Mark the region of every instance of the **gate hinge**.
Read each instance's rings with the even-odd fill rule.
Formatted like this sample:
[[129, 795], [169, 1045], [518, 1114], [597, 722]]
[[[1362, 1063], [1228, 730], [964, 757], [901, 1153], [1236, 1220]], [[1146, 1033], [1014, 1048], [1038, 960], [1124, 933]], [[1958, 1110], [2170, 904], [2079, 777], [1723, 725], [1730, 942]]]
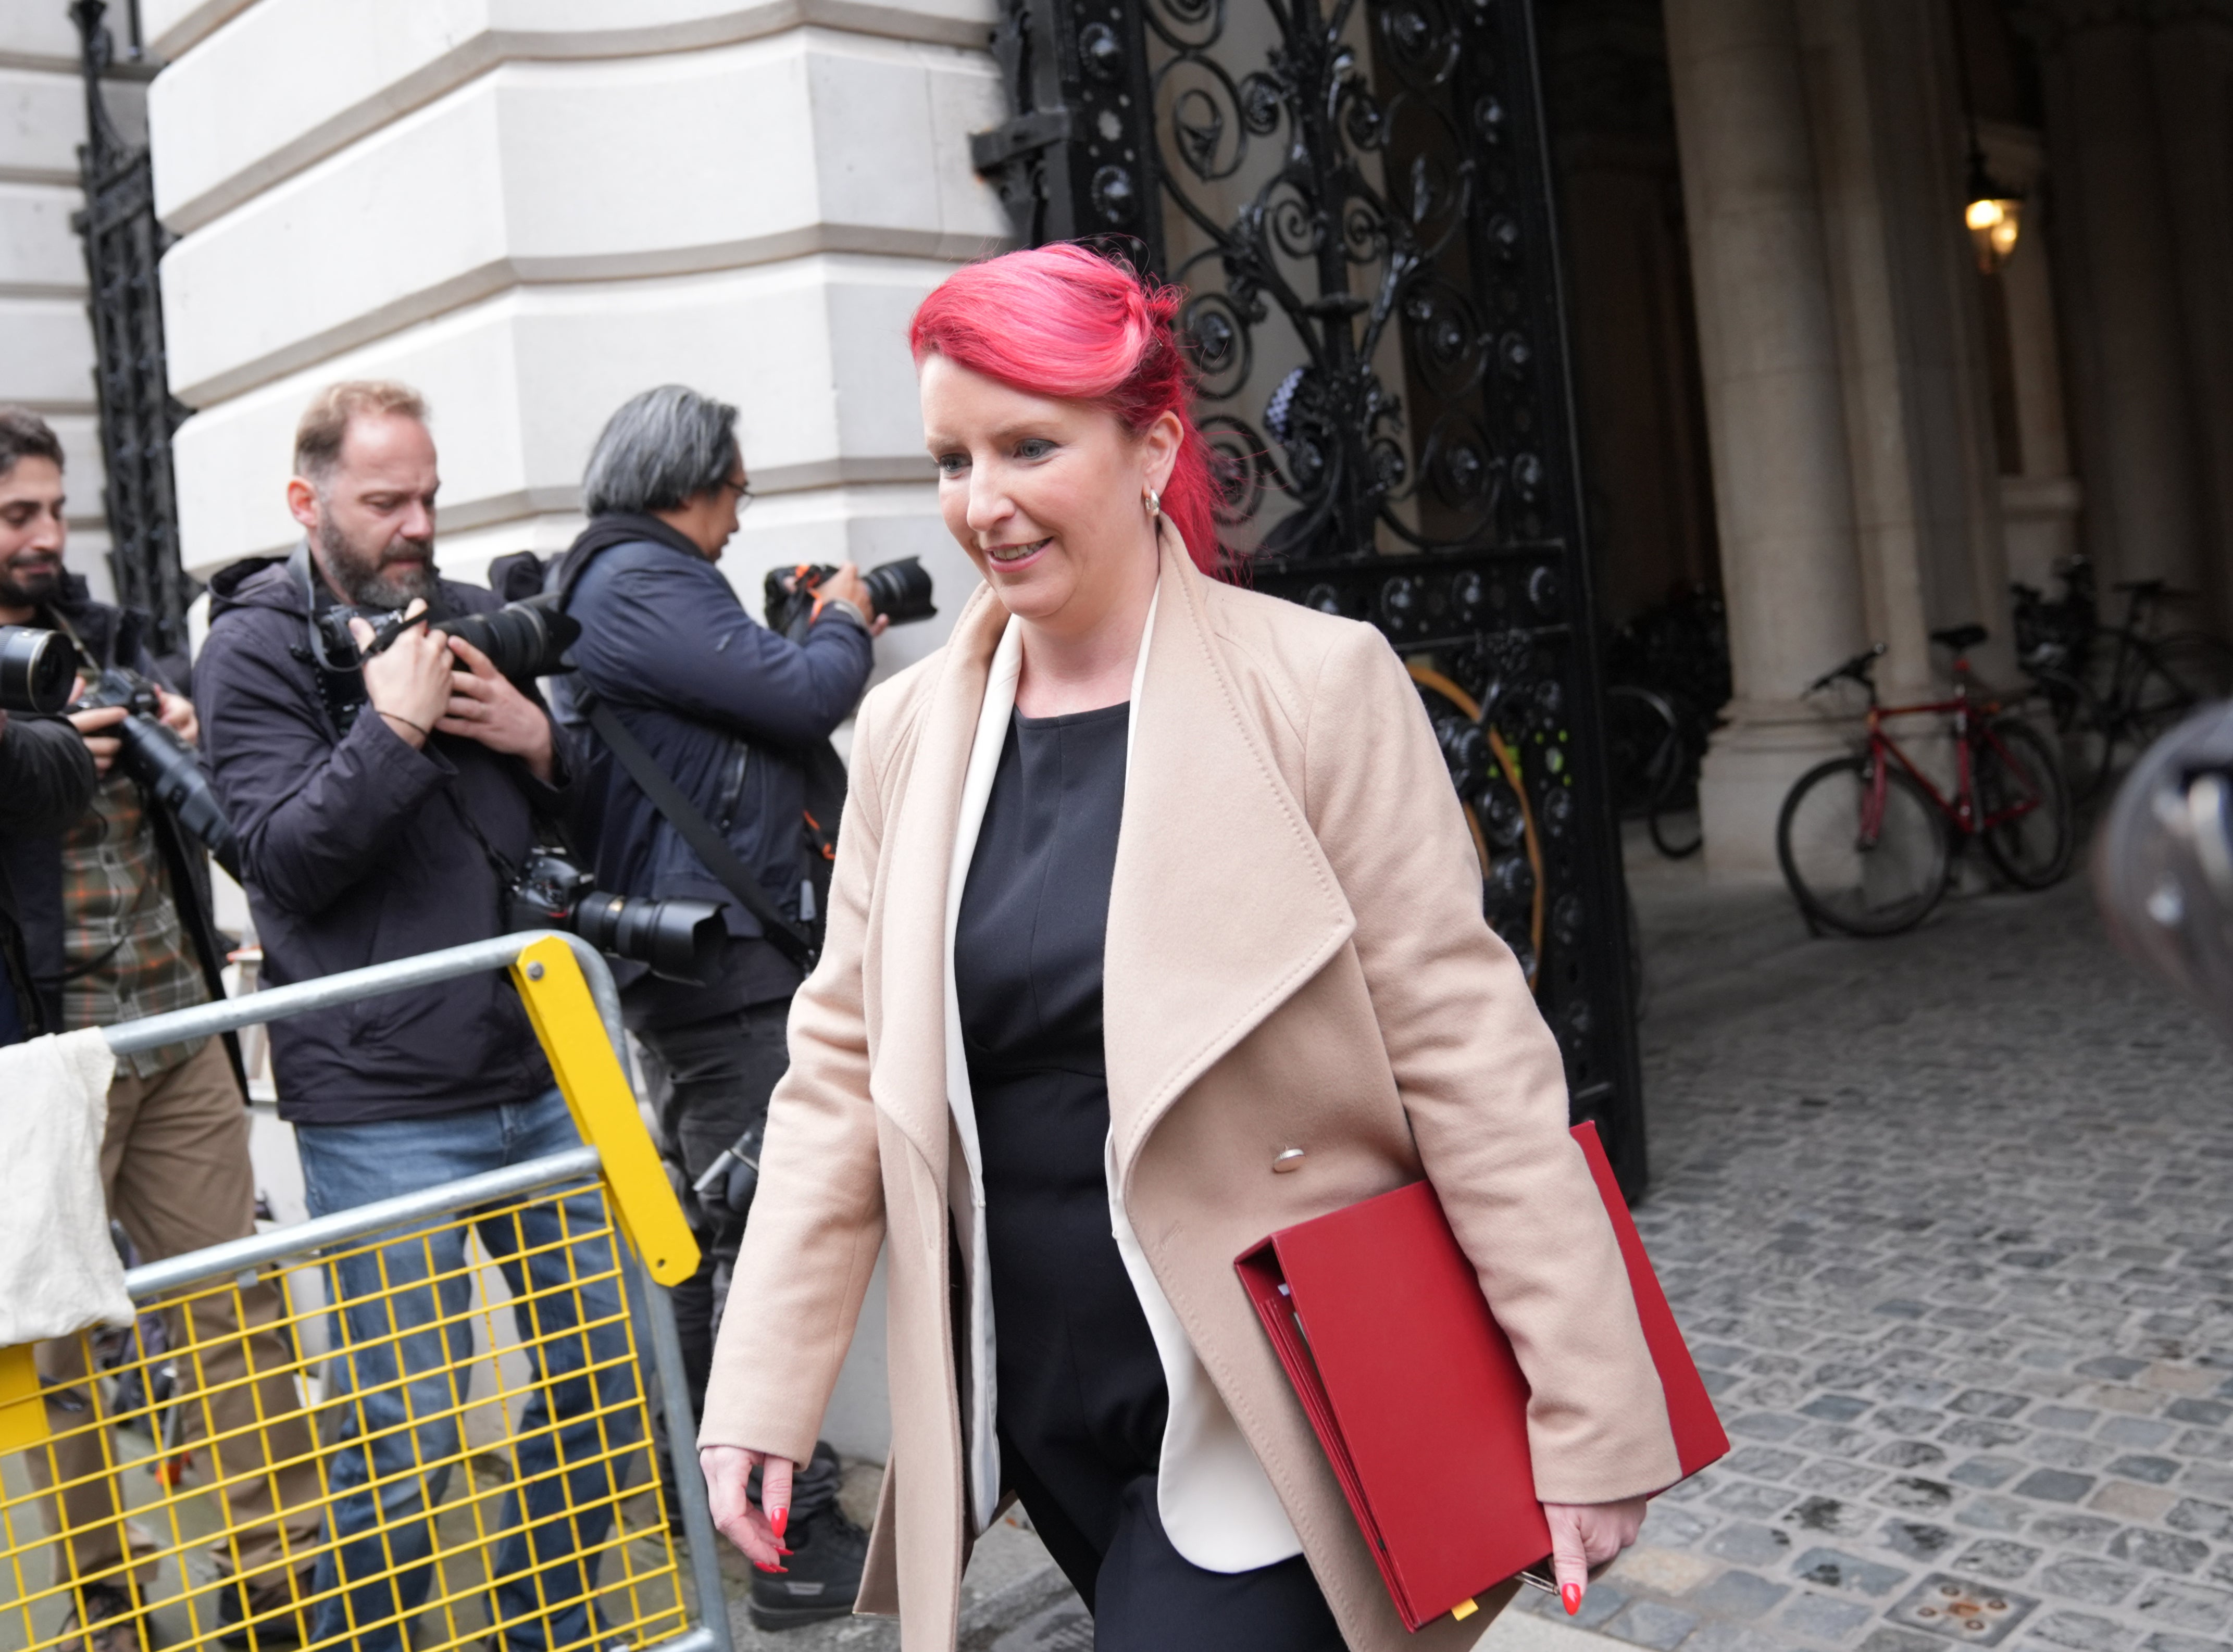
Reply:
[[993, 128], [970, 135], [971, 153], [973, 168], [981, 174], [991, 172], [1013, 159], [1067, 140], [1072, 136], [1071, 112], [1064, 106], [1022, 114]]

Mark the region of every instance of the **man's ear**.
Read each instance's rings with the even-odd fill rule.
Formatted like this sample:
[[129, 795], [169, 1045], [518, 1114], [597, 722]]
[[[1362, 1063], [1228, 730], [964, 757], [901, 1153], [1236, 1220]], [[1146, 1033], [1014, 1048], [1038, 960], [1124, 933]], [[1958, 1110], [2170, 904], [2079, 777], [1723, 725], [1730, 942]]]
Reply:
[[316, 530], [319, 524], [317, 495], [314, 485], [298, 475], [290, 479], [286, 488], [286, 501], [290, 511], [296, 520], [307, 530]]

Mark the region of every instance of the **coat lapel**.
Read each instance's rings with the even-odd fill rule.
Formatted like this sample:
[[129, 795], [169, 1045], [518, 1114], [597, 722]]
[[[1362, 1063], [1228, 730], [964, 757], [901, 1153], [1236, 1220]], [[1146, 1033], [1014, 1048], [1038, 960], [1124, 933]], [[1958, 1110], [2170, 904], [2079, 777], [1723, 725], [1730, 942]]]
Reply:
[[1110, 894], [1104, 970], [1104, 1042], [1116, 1162], [1125, 1174], [1156, 1120], [1188, 1086], [1312, 978], [1349, 938], [1355, 922], [1330, 864], [1245, 708], [1209, 628], [1208, 583], [1166, 527], [1156, 621], [1136, 703], [1120, 838]]

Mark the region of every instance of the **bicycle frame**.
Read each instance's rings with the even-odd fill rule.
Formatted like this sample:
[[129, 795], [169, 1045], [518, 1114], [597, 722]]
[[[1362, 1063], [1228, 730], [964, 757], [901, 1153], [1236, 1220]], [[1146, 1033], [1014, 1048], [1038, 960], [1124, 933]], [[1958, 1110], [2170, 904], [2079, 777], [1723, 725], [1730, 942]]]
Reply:
[[[1976, 836], [2042, 808], [2046, 801], [2032, 777], [1995, 733], [1988, 719], [2002, 709], [1997, 702], [1976, 702], [1970, 697], [1968, 662], [1956, 657], [1954, 696], [1943, 700], [1884, 707], [1877, 703], [1872, 681], [1865, 724], [1871, 766], [1869, 790], [1863, 805], [1862, 829], [1865, 842], [1874, 842], [1880, 829], [1887, 787], [1887, 758], [1896, 762], [1964, 836]], [[1956, 775], [1954, 797], [1949, 799], [1882, 725], [1887, 718], [1943, 714], [1951, 718], [1956, 743]], [[1979, 745], [1989, 745], [2023, 783], [2030, 794], [2013, 805], [1979, 818], [1975, 788], [1975, 753]]]

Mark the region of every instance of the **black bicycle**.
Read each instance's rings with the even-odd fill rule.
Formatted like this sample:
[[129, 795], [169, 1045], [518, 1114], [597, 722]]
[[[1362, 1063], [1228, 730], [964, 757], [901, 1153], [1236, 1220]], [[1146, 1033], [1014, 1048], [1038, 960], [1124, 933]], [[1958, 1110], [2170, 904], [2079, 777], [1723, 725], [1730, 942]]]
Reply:
[[1654, 847], [1669, 858], [1683, 859], [1702, 848], [1702, 833], [1696, 816], [1698, 774], [1705, 742], [1696, 719], [1684, 716], [1672, 693], [1632, 685], [1615, 685], [1606, 689], [1605, 712], [1607, 757], [1616, 810], [1620, 819], [1644, 819]]
[[2021, 582], [2013, 584], [2019, 661], [2047, 708], [2057, 732], [2065, 774], [2075, 801], [2097, 796], [2122, 758], [2130, 759], [2201, 703], [2233, 693], [2233, 647], [2197, 630], [2157, 634], [2154, 621], [2163, 604], [2187, 597], [2159, 579], [2119, 582], [2113, 589], [2127, 597], [2123, 623], [2113, 628], [2099, 625], [2093, 570], [2084, 558], [2074, 557], [2058, 566], [2065, 594], [2054, 601]]

